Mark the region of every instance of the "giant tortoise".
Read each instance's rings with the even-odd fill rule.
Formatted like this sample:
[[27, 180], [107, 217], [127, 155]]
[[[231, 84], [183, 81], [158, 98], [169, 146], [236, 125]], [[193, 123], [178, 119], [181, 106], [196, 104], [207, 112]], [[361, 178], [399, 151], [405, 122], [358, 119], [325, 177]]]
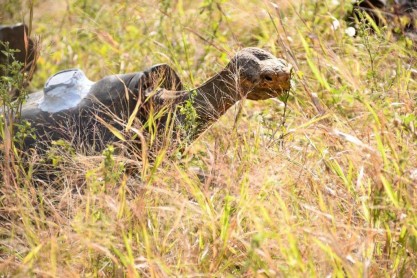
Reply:
[[30, 136], [25, 139], [23, 149], [50, 145], [53, 140], [66, 139], [74, 145], [97, 151], [103, 150], [107, 144], [120, 140], [127, 140], [138, 136], [150, 138], [164, 138], [171, 135], [172, 141], [184, 139], [193, 140], [237, 102], [244, 98], [252, 100], [262, 100], [279, 96], [290, 89], [290, 83], [292, 67], [289, 63], [260, 48], [243, 48], [234, 56], [226, 67], [199, 87], [185, 91], [178, 76], [172, 68], [165, 64], [155, 65], [142, 72], [108, 76], [96, 82], [90, 81], [81, 70], [75, 69], [61, 71], [49, 78], [43, 90], [29, 95], [27, 101], [22, 107], [21, 120], [27, 120], [34, 129], [35, 137]]

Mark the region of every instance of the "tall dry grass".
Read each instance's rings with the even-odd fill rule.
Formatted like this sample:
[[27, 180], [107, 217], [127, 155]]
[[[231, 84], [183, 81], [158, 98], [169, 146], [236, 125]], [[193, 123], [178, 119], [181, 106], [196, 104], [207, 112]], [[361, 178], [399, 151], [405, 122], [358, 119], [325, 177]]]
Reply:
[[[355, 38], [345, 34], [347, 24], [343, 19], [351, 7], [350, 1], [129, 1], [62, 1], [61, 5], [39, 2], [34, 9], [33, 32], [42, 36], [43, 50], [32, 86], [39, 89], [48, 76], [61, 69], [80, 67], [94, 80], [113, 73], [138, 71], [152, 64], [167, 62], [177, 70], [189, 88], [201, 83], [225, 65], [234, 51], [244, 46], [258, 46], [290, 61], [295, 67], [294, 84], [286, 106], [279, 100], [244, 103], [233, 108], [191, 146], [187, 153], [177, 158], [159, 153], [155, 162], [144, 166], [138, 158], [115, 153], [111, 148], [101, 155], [91, 156], [71, 152], [64, 146], [56, 145], [50, 157], [55, 162], [46, 166], [56, 177], [50, 182], [39, 181], [33, 173], [45, 166], [43, 157], [33, 154], [13, 188], [1, 183], [0, 270], [5, 276], [150, 276], [154, 277], [175, 276], [266, 276], [369, 277], [392, 276], [415, 277], [417, 244], [416, 193], [417, 170], [416, 153], [416, 52], [413, 43], [402, 36], [394, 36], [389, 27], [373, 32], [364, 24], [358, 24]], [[22, 14], [8, 13], [8, 21], [19, 20]], [[341, 25], [333, 29], [335, 19]]]

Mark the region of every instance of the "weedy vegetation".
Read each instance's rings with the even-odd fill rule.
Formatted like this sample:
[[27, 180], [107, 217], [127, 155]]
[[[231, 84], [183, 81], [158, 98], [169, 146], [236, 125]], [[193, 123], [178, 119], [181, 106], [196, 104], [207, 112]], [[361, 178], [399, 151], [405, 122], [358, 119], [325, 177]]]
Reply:
[[[365, 16], [356, 22], [356, 36], [348, 36], [345, 17], [352, 7], [350, 1], [263, 1], [217, 0], [189, 1], [71, 0], [67, 1], [35, 1], [33, 7], [32, 33], [41, 36], [41, 53], [31, 87], [40, 89], [48, 77], [59, 70], [76, 67], [84, 70], [90, 79], [97, 80], [106, 75], [138, 71], [156, 63], [168, 63], [177, 70], [188, 89], [200, 84], [224, 66], [235, 51], [243, 46], [259, 46], [287, 60], [294, 65], [293, 88], [287, 97], [259, 102], [244, 101], [229, 111], [194, 143], [172, 156], [163, 149], [150, 161], [142, 154], [118, 152], [117, 147], [109, 146], [102, 154], [88, 155], [76, 152], [67, 142], [57, 142], [45, 156], [33, 152], [24, 155], [14, 147], [13, 139], [5, 133], [8, 122], [3, 119], [1, 127], [2, 142], [0, 200], [0, 276], [74, 277], [79, 276], [122, 277], [167, 277], [171, 276], [204, 277], [411, 277], [417, 275], [417, 153], [416, 142], [417, 59], [416, 44], [390, 27], [378, 27]], [[0, 14], [2, 23], [14, 23], [30, 12], [26, 1], [11, 0]], [[5, 97], [9, 86], [20, 86], [16, 70], [14, 76], [1, 79], [2, 106], [11, 106]], [[182, 107], [193, 125], [192, 108]], [[53, 177], [46, 181], [38, 173], [43, 171]]]

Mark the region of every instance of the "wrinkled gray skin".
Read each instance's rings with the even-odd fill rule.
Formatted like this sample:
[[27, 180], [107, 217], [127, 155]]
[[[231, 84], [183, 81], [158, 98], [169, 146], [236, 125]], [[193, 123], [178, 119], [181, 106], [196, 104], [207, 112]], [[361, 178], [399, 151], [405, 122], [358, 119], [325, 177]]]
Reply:
[[[244, 98], [255, 100], [262, 100], [278, 96], [290, 89], [291, 66], [286, 61], [277, 58], [267, 51], [257, 48], [245, 48], [237, 53], [227, 66], [223, 70], [199, 87], [190, 91], [183, 90], [181, 82], [174, 70], [165, 64], [154, 66], [142, 72], [111, 76], [106, 77], [91, 85], [88, 80], [76, 86], [89, 89], [76, 106], [56, 112], [49, 112], [44, 110], [53, 109], [54, 105], [45, 105], [46, 97], [42, 98], [42, 92], [29, 97], [28, 101], [22, 109], [22, 119], [29, 121], [35, 129], [36, 139], [26, 138], [24, 149], [41, 144], [49, 144], [52, 140], [65, 139], [77, 146], [100, 151], [108, 144], [118, 140], [108, 128], [108, 124], [122, 131], [130, 116], [136, 111], [136, 117], [143, 126], [152, 115], [162, 114], [163, 116], [156, 120], [157, 135], [162, 136], [166, 130], [169, 114], [174, 115], [173, 128], [173, 138], [180, 136], [178, 130], [187, 126], [185, 116], [178, 112], [176, 108], [188, 102], [192, 103], [197, 115], [196, 124], [188, 133], [193, 140], [238, 101]], [[98, 117], [105, 121], [106, 125], [102, 124]], [[47, 81], [53, 83], [54, 79]]]

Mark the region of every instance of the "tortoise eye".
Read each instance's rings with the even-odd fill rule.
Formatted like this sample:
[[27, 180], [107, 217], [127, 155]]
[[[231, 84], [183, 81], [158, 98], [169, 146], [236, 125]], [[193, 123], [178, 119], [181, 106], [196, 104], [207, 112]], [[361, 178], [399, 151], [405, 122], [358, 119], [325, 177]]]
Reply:
[[268, 82], [274, 81], [273, 80], [273, 79], [271, 75], [267, 74], [263, 75], [262, 78]]

